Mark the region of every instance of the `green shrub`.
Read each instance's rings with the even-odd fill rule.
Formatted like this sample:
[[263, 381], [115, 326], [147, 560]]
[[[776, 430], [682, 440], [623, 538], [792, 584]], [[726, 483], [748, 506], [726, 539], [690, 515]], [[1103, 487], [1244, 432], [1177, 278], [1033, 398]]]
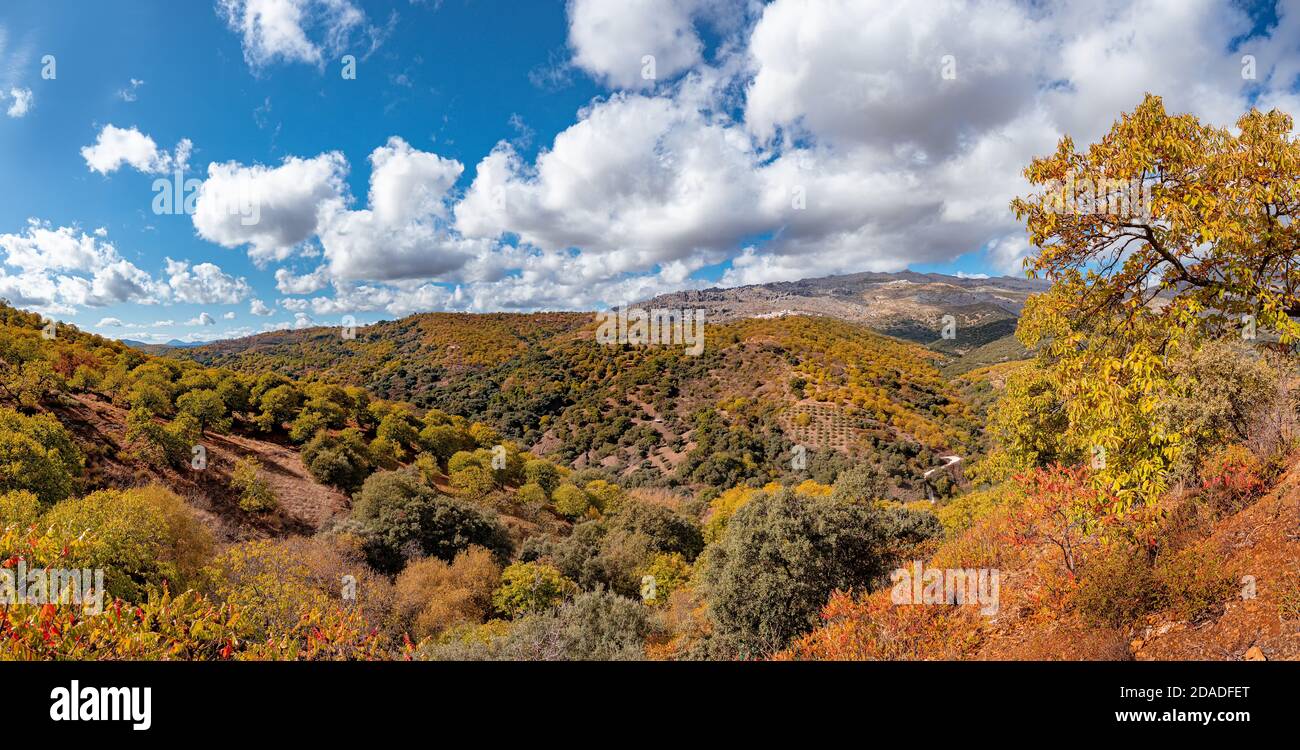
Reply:
[[588, 515], [590, 511], [594, 509], [590, 497], [581, 489], [574, 485], [565, 483], [557, 487], [551, 495], [557, 512], [561, 515], [571, 519], [578, 519]]
[[744, 658], [766, 656], [786, 646], [790, 639], [809, 631], [817, 622], [817, 615], [833, 591], [866, 588], [886, 571], [889, 562], [886, 551], [889, 540], [882, 531], [875, 511], [870, 505], [826, 499], [803, 499], [787, 489], [772, 493], [762, 492], [738, 510], [727, 525], [723, 539], [706, 556], [702, 575], [715, 635], [721, 648]]
[[578, 593], [578, 586], [553, 566], [535, 562], [524, 562], [510, 565], [501, 575], [501, 584], [494, 593], [492, 600], [496, 610], [513, 619], [526, 614], [543, 612]]
[[353, 429], [334, 435], [321, 431], [302, 448], [301, 457], [307, 469], [317, 481], [350, 492], [355, 491], [372, 472], [373, 467], [366, 444], [359, 431]]
[[389, 572], [400, 570], [408, 558], [430, 555], [449, 561], [459, 552], [473, 543], [486, 548], [505, 560], [512, 546], [505, 531], [494, 515], [469, 504], [441, 495], [424, 483], [414, 469], [378, 472], [366, 479], [355, 498], [352, 518], [360, 524], [366, 537], [367, 554], [377, 568]]
[[54, 417], [47, 415], [25, 416], [11, 409], [0, 408], [0, 491], [29, 490], [44, 504], [48, 505], [68, 497], [74, 490], [82, 468], [83, 458], [69, 434]]
[[271, 511], [278, 507], [278, 501], [268, 482], [260, 474], [261, 465], [255, 458], [245, 457], [237, 460], [231, 475], [231, 485], [239, 494], [239, 507], [246, 512], [263, 513]]
[[421, 658], [433, 660], [590, 661], [625, 661], [646, 659], [645, 645], [653, 630], [647, 608], [634, 601], [606, 591], [580, 593], [574, 599], [544, 613], [525, 617], [510, 624], [492, 623], [461, 632], [460, 637], [429, 645], [419, 653]]

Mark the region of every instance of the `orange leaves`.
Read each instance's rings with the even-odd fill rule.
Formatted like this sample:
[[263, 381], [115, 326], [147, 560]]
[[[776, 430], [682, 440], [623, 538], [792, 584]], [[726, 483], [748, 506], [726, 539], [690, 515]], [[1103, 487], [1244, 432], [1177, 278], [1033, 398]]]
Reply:
[[941, 606], [899, 606], [891, 602], [888, 589], [858, 598], [841, 591], [833, 593], [822, 611], [823, 625], [795, 641], [785, 650], [773, 658], [779, 661], [819, 660], [844, 661], [879, 660], [934, 660], [957, 659], [971, 656], [979, 646], [984, 621], [976, 608]]
[[1023, 545], [1046, 542], [1058, 549], [1066, 570], [1073, 574], [1077, 569], [1083, 549], [1093, 543], [1092, 534], [1097, 528], [1115, 518], [1113, 511], [1116, 505], [1114, 496], [1091, 485], [1089, 468], [1054, 465], [1045, 469], [1039, 468], [1015, 478], [1026, 492], [1025, 500], [1012, 512], [1012, 543]]
[[1248, 448], [1240, 445], [1233, 445], [1218, 449], [1205, 460], [1199, 471], [1202, 494], [1216, 510], [1230, 512], [1243, 506], [1265, 491], [1267, 486], [1264, 476], [1264, 467]]

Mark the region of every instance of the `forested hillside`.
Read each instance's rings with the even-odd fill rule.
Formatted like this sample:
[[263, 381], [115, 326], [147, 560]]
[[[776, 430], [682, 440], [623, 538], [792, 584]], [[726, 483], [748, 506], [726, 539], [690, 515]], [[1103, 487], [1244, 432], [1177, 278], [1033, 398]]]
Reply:
[[532, 451], [578, 468], [599, 467], [631, 485], [727, 487], [749, 481], [766, 481], [788, 474], [794, 445], [806, 448], [814, 476], [825, 481], [851, 456], [888, 464], [902, 495], [924, 496], [916, 480], [944, 453], [968, 454], [976, 448], [979, 416], [959, 389], [939, 375], [940, 355], [872, 332], [863, 326], [825, 317], [798, 316], [740, 320], [709, 327], [704, 353], [693, 357], [677, 347], [609, 347], [596, 344], [591, 314], [473, 315], [429, 314], [363, 327], [349, 341], [336, 328], [280, 333], [170, 352], [173, 356], [251, 373], [277, 371], [334, 383], [363, 386], [375, 394], [457, 413], [492, 426]]

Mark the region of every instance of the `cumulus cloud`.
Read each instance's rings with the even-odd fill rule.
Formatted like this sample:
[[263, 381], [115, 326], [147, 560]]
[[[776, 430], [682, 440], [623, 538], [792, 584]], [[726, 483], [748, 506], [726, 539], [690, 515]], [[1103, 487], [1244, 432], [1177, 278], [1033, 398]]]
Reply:
[[[180, 302], [199, 304], [237, 304], [252, 295], [246, 279], [232, 277], [214, 263], [193, 264], [166, 258], [163, 278], [159, 279], [122, 257], [101, 232], [87, 233], [73, 227], [56, 227], [37, 219], [30, 219], [24, 232], [0, 234], [0, 294], [15, 304], [37, 310], [70, 313], [84, 307], [99, 307], [122, 303], [157, 304]], [[169, 320], [158, 325], [171, 325]]]
[[36, 219], [29, 219], [26, 231], [21, 234], [0, 234], [0, 247], [5, 253], [4, 263], [28, 271], [76, 271], [91, 272], [101, 269], [119, 257], [112, 244], [71, 227], [53, 227]]
[[268, 306], [260, 299], [253, 299], [250, 303], [250, 314], [257, 316], [269, 316], [273, 314], [274, 310]]
[[620, 88], [653, 87], [655, 79], [642, 74], [653, 57], [653, 75], [669, 78], [701, 62], [703, 45], [693, 26], [692, 15], [700, 3], [695, 0], [625, 0], [616, 4], [602, 0], [569, 0], [569, 42], [574, 51], [573, 64], [598, 78]]
[[[593, 101], [532, 157], [507, 137], [471, 168], [393, 138], [372, 152], [366, 206], [357, 209], [345, 185], [349, 166], [339, 152], [286, 160], [281, 166], [211, 165], [194, 222], [200, 236], [228, 247], [245, 247], [257, 263], [320, 255], [320, 264], [306, 274], [282, 267], [274, 274], [282, 310], [327, 317], [345, 312], [573, 308], [640, 299], [667, 290], [701, 286], [699, 271], [729, 260], [722, 284], [734, 285], [866, 270], [890, 271], [981, 252], [990, 270], [1014, 273], [1030, 249], [1007, 204], [1028, 188], [1020, 169], [1069, 133], [1080, 146], [1096, 138], [1148, 91], [1165, 96], [1167, 106], [1227, 126], [1253, 103], [1300, 108], [1291, 84], [1300, 73], [1300, 11], [1282, 4], [1275, 25], [1255, 37], [1246, 11], [1231, 3], [1105, 0], [1088, 8], [1056, 0], [1028, 4], [1011, 0], [951, 0], [905, 7], [889, 0], [671, 0], [617, 4], [577, 0], [568, 3], [571, 65], [616, 90]], [[222, 0], [259, 60], [319, 61], [323, 27], [306, 0], [258, 3]], [[242, 192], [258, 195], [262, 215], [253, 223], [229, 210]], [[1240, 57], [1247, 52], [1259, 58], [1259, 80], [1243, 81]], [[657, 80], [652, 88], [641, 76], [643, 55], [655, 55]], [[272, 308], [254, 300], [255, 315]]]
[[154, 140], [133, 126], [125, 129], [109, 124], [100, 129], [95, 144], [81, 148], [80, 152], [90, 170], [107, 175], [126, 165], [144, 173], [164, 173], [172, 166], [172, 157], [164, 150], [160, 150]]
[[457, 226], [469, 237], [497, 237], [506, 233], [518, 234], [523, 241], [546, 250], [582, 248], [571, 270], [590, 278], [651, 269], [662, 262], [706, 258], [716, 263], [735, 240], [771, 225], [769, 188], [759, 173], [760, 158], [743, 134], [669, 98], [619, 94], [588, 109], [578, 123], [556, 136], [554, 144], [531, 165], [524, 162], [509, 143], [502, 143], [478, 165], [475, 179], [455, 211]]
[[325, 221], [320, 240], [332, 277], [343, 280], [371, 279], [386, 280], [432, 277], [460, 268], [474, 253], [490, 251], [490, 243], [467, 240], [453, 235], [448, 229], [448, 192], [464, 169], [459, 162], [414, 149], [401, 138], [394, 137], [370, 154], [371, 172], [368, 209], [336, 212]]
[[212, 315], [206, 312], [200, 312], [198, 316], [186, 322], [186, 326], [210, 326], [215, 325], [215, 320]]
[[13, 274], [0, 266], [0, 297], [19, 307], [47, 314], [72, 314], [76, 312], [75, 308], [59, 299], [58, 289], [54, 280], [46, 274], [29, 272]]
[[165, 258], [165, 265], [168, 282], [175, 300], [179, 302], [199, 304], [233, 304], [241, 302], [251, 294], [251, 288], [244, 278], [235, 278], [223, 272], [221, 268], [214, 264], [206, 262], [191, 266], [187, 261], [175, 261], [170, 258]]
[[[991, 266], [1012, 273], [1029, 250], [1006, 204], [1029, 188], [1019, 172], [1033, 156], [1050, 152], [1061, 135], [1072, 134], [1080, 145], [1099, 138], [1121, 112], [1133, 109], [1147, 91], [1163, 95], [1171, 111], [1190, 111], [1218, 125], [1231, 125], [1250, 105], [1251, 88], [1241, 77], [1240, 53], [1232, 48], [1251, 28], [1243, 10], [1227, 4], [1143, 0], [1085, 8], [1054, 2], [1035, 7], [998, 0], [924, 4], [915, 8], [874, 0], [828, 0], [816, 3], [777, 0], [766, 7], [750, 38], [749, 56], [754, 72], [746, 90], [744, 127], [762, 142], [773, 142], [783, 155], [767, 168], [778, 173], [790, 155], [805, 151], [804, 171], [788, 177], [806, 190], [806, 210], [784, 215], [770, 242], [741, 254], [722, 280], [731, 285], [855, 270], [898, 270], [913, 262], [942, 262], [983, 248]], [[1155, 26], [1137, 21], [1156, 16], [1166, 20]], [[1271, 38], [1245, 43], [1271, 49]]]
[[154, 280], [149, 274], [121, 257], [112, 244], [72, 227], [53, 227], [45, 222], [30, 218], [25, 232], [0, 234], [0, 250], [4, 251], [4, 264], [21, 272], [15, 275], [0, 269], [0, 293], [15, 304], [36, 309], [69, 312], [84, 306], [98, 307], [124, 302], [152, 304], [165, 300], [170, 293], [167, 286]]
[[123, 323], [120, 319], [113, 317], [104, 317], [94, 326], [98, 328], [113, 327], [122, 327]]
[[277, 269], [274, 276], [277, 290], [284, 294], [300, 295], [313, 293], [325, 287], [329, 281], [328, 266], [322, 265], [310, 273], [302, 275], [296, 275], [288, 269], [284, 268]]
[[97, 307], [126, 302], [145, 304], [155, 304], [166, 297], [166, 288], [153, 280], [149, 274], [128, 261], [120, 259], [96, 271], [90, 278], [78, 276], [57, 276], [56, 281], [59, 297], [68, 304], [79, 307]]
[[345, 178], [348, 170], [346, 159], [338, 152], [330, 152], [308, 159], [289, 157], [278, 167], [246, 166], [231, 162], [209, 164], [207, 177], [199, 187], [192, 221], [200, 237], [226, 247], [248, 246], [250, 257], [260, 263], [288, 258], [296, 247], [319, 232], [322, 218], [341, 209]]
[[1030, 9], [1011, 0], [974, 0], [968, 3], [899, 3], [886, 0], [825, 0], [813, 3], [778, 0], [766, 8], [750, 37], [749, 52], [756, 70], [745, 99], [746, 126], [760, 137], [772, 137], [779, 127], [805, 131], [824, 144], [865, 144], [892, 151], [907, 145], [932, 158], [952, 153], [964, 133], [979, 133], [1010, 120], [1032, 102], [1041, 82], [1045, 45], [1031, 43], [1049, 31], [1029, 15]]

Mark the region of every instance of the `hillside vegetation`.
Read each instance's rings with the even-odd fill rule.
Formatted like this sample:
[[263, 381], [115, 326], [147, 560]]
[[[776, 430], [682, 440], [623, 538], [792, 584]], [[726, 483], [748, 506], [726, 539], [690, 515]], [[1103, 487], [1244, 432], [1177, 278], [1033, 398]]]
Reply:
[[489, 425], [533, 452], [574, 467], [598, 467], [632, 486], [728, 486], [753, 481], [761, 483], [788, 474], [794, 445], [804, 445], [824, 482], [841, 462], [839, 456], [897, 455], [898, 494], [920, 492], [914, 481], [943, 452], [969, 452], [980, 417], [939, 374], [940, 357], [920, 347], [884, 337], [861, 326], [826, 317], [794, 316], [772, 319], [745, 319], [710, 327], [704, 353], [697, 357], [673, 347], [607, 347], [595, 343], [593, 317], [565, 314], [487, 315], [430, 314], [358, 328], [355, 341], [344, 339], [336, 328], [277, 334], [171, 352], [173, 356], [250, 373], [277, 371], [327, 382], [361, 386], [387, 399], [409, 399], [415, 406], [450, 411]]

